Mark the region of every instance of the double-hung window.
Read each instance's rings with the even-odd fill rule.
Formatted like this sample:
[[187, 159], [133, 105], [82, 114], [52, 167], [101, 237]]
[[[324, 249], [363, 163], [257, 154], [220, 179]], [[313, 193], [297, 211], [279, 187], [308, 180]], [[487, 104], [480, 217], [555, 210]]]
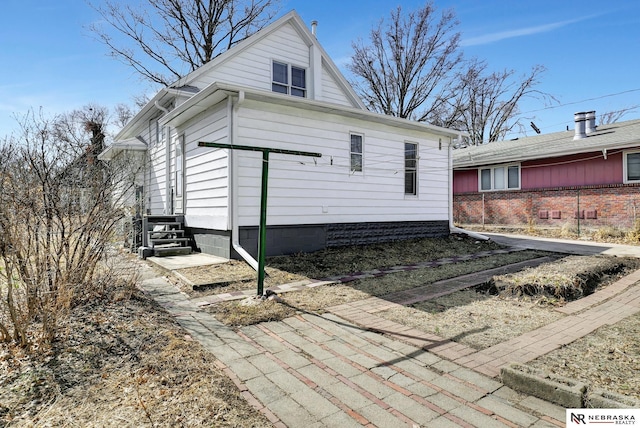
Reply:
[[363, 172], [363, 136], [359, 134], [350, 134], [350, 168], [351, 172]]
[[640, 152], [624, 152], [624, 163], [623, 167], [624, 175], [624, 183], [629, 183], [640, 182]]
[[520, 165], [500, 165], [502, 166], [497, 166], [482, 168], [479, 171], [480, 191], [506, 190], [515, 190], [520, 188]]
[[284, 94], [301, 97], [306, 97], [306, 69], [276, 61], [273, 61], [272, 70], [272, 91]]
[[417, 144], [413, 143], [405, 143], [405, 195], [409, 195], [413, 196], [417, 195], [417, 181], [418, 165], [417, 148]]

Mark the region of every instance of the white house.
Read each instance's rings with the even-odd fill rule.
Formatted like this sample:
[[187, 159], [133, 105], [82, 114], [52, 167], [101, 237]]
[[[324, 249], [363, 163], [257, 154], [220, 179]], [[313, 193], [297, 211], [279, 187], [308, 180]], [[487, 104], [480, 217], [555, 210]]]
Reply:
[[460, 132], [369, 112], [336, 66], [296, 12], [292, 11], [270, 25], [157, 94], [116, 136], [116, 142], [103, 153], [103, 158], [110, 159], [146, 149], [144, 185], [145, 210], [148, 215], [182, 215], [187, 229], [200, 251], [227, 257], [256, 253], [260, 210], [262, 156], [260, 152], [198, 147], [199, 142], [219, 143], [321, 153], [320, 159], [272, 153], [269, 160], [267, 249], [270, 255], [321, 249], [325, 247], [418, 237], [448, 235], [451, 223], [451, 145]]

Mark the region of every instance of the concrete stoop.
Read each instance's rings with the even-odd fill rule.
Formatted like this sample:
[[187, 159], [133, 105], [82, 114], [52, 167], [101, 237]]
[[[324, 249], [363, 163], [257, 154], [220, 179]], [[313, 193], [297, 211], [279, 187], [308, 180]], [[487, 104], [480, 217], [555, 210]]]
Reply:
[[595, 388], [585, 383], [551, 374], [517, 363], [513, 363], [501, 369], [501, 377], [503, 384], [516, 391], [548, 401], [566, 408], [610, 408], [614, 409], [623, 408], [640, 408], [640, 401], [633, 398]]

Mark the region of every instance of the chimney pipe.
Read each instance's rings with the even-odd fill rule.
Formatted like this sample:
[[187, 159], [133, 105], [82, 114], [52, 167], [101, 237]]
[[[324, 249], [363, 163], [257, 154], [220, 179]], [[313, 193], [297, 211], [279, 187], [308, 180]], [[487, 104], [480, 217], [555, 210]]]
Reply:
[[586, 120], [586, 112], [578, 112], [574, 114], [575, 126], [575, 135], [573, 140], [577, 140], [579, 139], [586, 138], [585, 128], [586, 128], [585, 124]]
[[588, 111], [590, 112], [586, 112], [586, 134], [588, 135], [596, 131], [596, 124], [595, 122], [596, 118], [595, 111]]
[[311, 25], [312, 35], [316, 36], [317, 30], [318, 21], [314, 20], [311, 23]]

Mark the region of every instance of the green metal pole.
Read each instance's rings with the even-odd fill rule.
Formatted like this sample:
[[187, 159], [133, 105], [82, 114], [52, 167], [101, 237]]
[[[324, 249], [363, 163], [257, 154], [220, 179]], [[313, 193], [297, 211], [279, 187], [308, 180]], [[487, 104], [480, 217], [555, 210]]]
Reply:
[[269, 150], [263, 150], [262, 153], [263, 154], [262, 171], [260, 220], [259, 229], [258, 256], [258, 274], [257, 295], [263, 295], [265, 272], [266, 244], [266, 230], [267, 208], [268, 173], [269, 165]]
[[198, 147], [207, 147], [229, 149], [234, 150], [261, 151], [263, 155], [261, 197], [261, 204], [258, 249], [258, 280], [257, 295], [264, 295], [263, 289], [265, 273], [264, 269], [265, 265], [266, 251], [266, 230], [267, 208], [268, 173], [269, 153], [314, 157], [321, 157], [322, 153], [307, 152], [273, 148], [265, 148], [261, 147], [209, 142], [198, 142]]

